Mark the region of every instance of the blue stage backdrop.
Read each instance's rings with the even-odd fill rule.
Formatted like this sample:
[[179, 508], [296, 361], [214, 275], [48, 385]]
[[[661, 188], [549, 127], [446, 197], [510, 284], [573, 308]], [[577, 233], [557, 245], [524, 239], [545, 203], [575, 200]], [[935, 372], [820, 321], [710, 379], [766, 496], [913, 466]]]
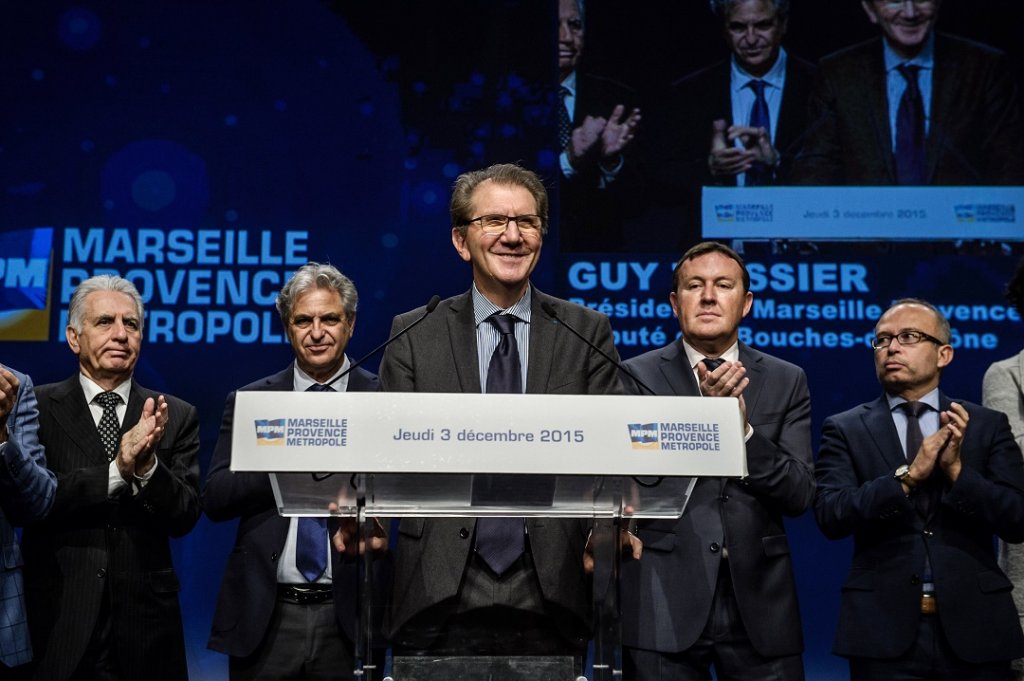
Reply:
[[[350, 356], [360, 356], [385, 339], [393, 314], [467, 289], [470, 273], [450, 247], [447, 203], [450, 185], [458, 173], [497, 161], [521, 161], [558, 187], [555, 123], [557, 2], [494, 0], [462, 2], [179, 2], [152, 0], [142, 3], [84, 2], [6, 3], [0, 14], [0, 258], [0, 360], [30, 373], [37, 384], [61, 380], [77, 369], [63, 334], [70, 291], [83, 279], [97, 273], [116, 272], [138, 285], [148, 309], [138, 381], [195, 403], [201, 416], [203, 474], [216, 439], [224, 398], [231, 389], [284, 367], [291, 359], [272, 300], [290, 272], [308, 260], [331, 261], [355, 281], [362, 298]], [[755, 300], [742, 340], [804, 366], [812, 389], [815, 436], [824, 417], [878, 394], [867, 337], [879, 312], [895, 297], [920, 296], [939, 304], [952, 319], [957, 357], [943, 384], [952, 395], [978, 401], [986, 365], [1020, 350], [1021, 322], [1000, 295], [1020, 251], [1019, 243], [975, 243], [967, 230], [964, 243], [773, 244], [770, 239], [746, 247]], [[589, 67], [630, 84], [649, 102], [670, 82], [723, 56], [717, 29], [704, 1], [646, 3], [605, 0], [587, 5]], [[667, 342], [679, 332], [666, 301], [677, 248], [621, 247], [587, 254], [560, 252], [556, 223], [534, 280], [541, 288], [609, 313], [624, 358]], [[790, 522], [805, 629], [808, 679], [844, 678], [846, 665], [829, 653], [850, 546], [822, 538], [809, 515]], [[189, 536], [175, 542], [192, 679], [226, 679], [226, 659], [205, 649], [216, 593], [236, 527], [202, 520]], [[872, 34], [857, 5], [794, 0], [787, 45], [811, 60]], [[1020, 79], [1020, 47], [1011, 41], [1024, 16], [1017, 3], [980, 1], [943, 7], [943, 23], [960, 33], [1010, 50]]]

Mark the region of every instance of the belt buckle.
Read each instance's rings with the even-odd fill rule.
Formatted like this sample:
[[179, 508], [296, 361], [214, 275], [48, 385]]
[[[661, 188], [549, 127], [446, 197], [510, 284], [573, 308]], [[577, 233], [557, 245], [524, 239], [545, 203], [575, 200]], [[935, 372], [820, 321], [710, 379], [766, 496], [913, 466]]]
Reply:
[[922, 614], [932, 615], [937, 613], [937, 601], [933, 593], [921, 593], [920, 610]]

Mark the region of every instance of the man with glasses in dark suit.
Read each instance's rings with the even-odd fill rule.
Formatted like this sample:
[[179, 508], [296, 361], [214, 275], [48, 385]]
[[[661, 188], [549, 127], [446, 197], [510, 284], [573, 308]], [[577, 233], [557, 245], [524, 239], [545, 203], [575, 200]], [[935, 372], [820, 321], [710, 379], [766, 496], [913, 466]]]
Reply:
[[842, 589], [840, 619], [832, 652], [849, 659], [852, 681], [889, 681], [893, 679], [1000, 680], [1009, 678], [1010, 660], [1024, 655], [1024, 640], [1011, 593], [1012, 584], [997, 564], [994, 537], [1016, 543], [1024, 540], [1024, 463], [1005, 414], [963, 401], [953, 401], [939, 389], [941, 375], [954, 359], [949, 323], [935, 306], [918, 299], [897, 300], [879, 319], [872, 342], [876, 374], [885, 392], [879, 398], [828, 418], [823, 425], [816, 475], [818, 487], [814, 504], [818, 525], [829, 539], [853, 537], [853, 563]]

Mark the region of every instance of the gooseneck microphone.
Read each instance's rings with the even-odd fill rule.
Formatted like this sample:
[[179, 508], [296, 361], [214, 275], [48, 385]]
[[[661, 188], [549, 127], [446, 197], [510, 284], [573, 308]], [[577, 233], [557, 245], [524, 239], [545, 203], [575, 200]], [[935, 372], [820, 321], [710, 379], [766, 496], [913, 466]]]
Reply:
[[440, 297], [435, 293], [426, 305], [423, 315], [412, 323], [390, 337], [381, 344], [355, 362], [350, 364], [349, 368], [324, 385], [330, 386], [345, 376], [368, 359], [408, 332], [420, 323], [435, 310], [440, 301]]
[[610, 356], [599, 347], [584, 336], [574, 327], [558, 316], [557, 312], [551, 304], [547, 301], [542, 301], [541, 306], [542, 310], [558, 323], [568, 330], [589, 347], [597, 352], [607, 361], [615, 366], [622, 372], [634, 381], [651, 395], [658, 395], [651, 388], [642, 381], [620, 361]]

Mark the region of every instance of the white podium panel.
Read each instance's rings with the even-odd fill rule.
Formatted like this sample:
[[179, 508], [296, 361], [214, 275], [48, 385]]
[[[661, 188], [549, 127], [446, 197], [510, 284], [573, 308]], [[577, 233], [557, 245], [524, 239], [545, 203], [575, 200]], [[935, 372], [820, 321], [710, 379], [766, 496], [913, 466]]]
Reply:
[[746, 476], [745, 446], [737, 399], [684, 397], [398, 393], [304, 393], [251, 391], [236, 394], [232, 455], [233, 471], [468, 474], [483, 473], [609, 476]]

